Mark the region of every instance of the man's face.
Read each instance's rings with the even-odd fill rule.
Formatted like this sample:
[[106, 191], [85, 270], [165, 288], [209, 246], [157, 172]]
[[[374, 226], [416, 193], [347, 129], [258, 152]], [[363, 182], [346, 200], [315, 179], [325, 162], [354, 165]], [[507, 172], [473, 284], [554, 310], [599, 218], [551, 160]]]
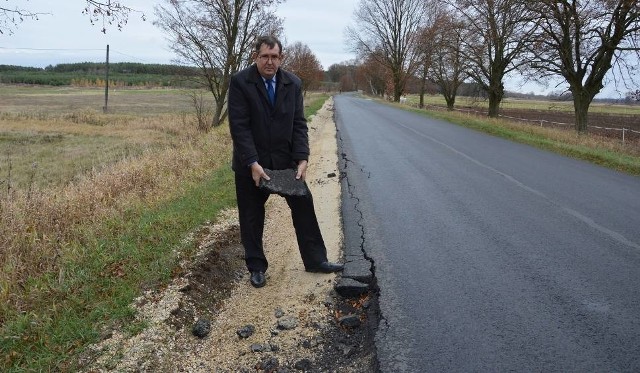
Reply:
[[263, 77], [268, 79], [273, 77], [276, 73], [281, 63], [281, 52], [278, 44], [275, 44], [273, 48], [271, 48], [266, 44], [262, 44], [259, 51], [254, 55], [255, 61], [259, 72]]

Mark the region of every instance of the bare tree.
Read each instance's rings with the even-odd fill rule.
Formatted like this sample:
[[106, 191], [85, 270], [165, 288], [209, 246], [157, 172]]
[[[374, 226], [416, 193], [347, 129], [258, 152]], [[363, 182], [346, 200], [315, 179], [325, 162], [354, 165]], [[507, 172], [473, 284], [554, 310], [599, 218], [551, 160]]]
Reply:
[[[140, 13], [143, 20], [145, 19], [145, 14], [134, 9], [124, 5], [120, 1], [114, 0], [107, 0], [103, 1], [93, 0], [85, 0], [85, 6], [82, 13], [88, 16], [92, 25], [102, 21], [102, 32], [106, 33], [108, 25], [115, 25], [120, 31], [127, 23], [130, 13], [135, 12]], [[8, 33], [10, 35], [14, 33], [17, 25], [27, 19], [36, 20], [42, 15], [49, 15], [52, 13], [34, 11], [26, 8], [23, 4], [13, 6], [0, 6], [0, 34]]]
[[196, 119], [196, 127], [199, 131], [203, 132], [207, 132], [211, 127], [211, 123], [210, 118], [212, 114], [212, 110], [211, 106], [206, 101], [204, 95], [206, 92], [202, 90], [192, 90], [187, 92], [187, 95], [189, 98], [195, 111]]
[[344, 71], [345, 67], [344, 64], [340, 64], [336, 63], [328, 67], [327, 73], [328, 77], [331, 82], [339, 82], [340, 79], [343, 74], [344, 76]]
[[341, 91], [350, 91], [357, 90], [357, 75], [356, 70], [360, 68], [357, 65], [355, 60], [350, 61], [346, 61], [339, 63], [331, 65], [328, 70], [327, 74], [331, 82], [338, 83], [339, 89]]
[[49, 13], [42, 13], [31, 11], [22, 7], [16, 5], [15, 7], [0, 6], [0, 34], [4, 34], [6, 33], [10, 35], [14, 33], [15, 27], [26, 19], [32, 19], [37, 20], [38, 16]]
[[531, 12], [527, 10], [526, 5], [531, 0], [447, 0], [448, 4], [454, 9], [460, 19], [464, 20], [467, 28], [465, 35], [462, 39], [463, 47], [460, 51], [469, 64], [468, 74], [487, 94], [489, 101], [488, 115], [495, 118], [499, 113], [500, 104], [505, 94], [503, 82], [505, 76], [524, 64], [523, 52], [530, 41], [534, 28], [530, 26], [533, 20]]
[[576, 130], [580, 132], [586, 131], [588, 126], [588, 111], [593, 99], [604, 87], [603, 83], [608, 73], [612, 70], [633, 81], [633, 70], [637, 68], [640, 32], [640, 7], [637, 0], [594, 0], [588, 1], [566, 0], [539, 0], [526, 3], [528, 7], [540, 19], [540, 26], [535, 35], [535, 41], [528, 50], [531, 65], [541, 78], [558, 77], [564, 78], [573, 97], [574, 105]]
[[436, 22], [440, 16], [442, 11], [440, 1], [428, 1], [426, 6], [428, 10], [425, 15], [425, 25], [418, 31], [418, 35], [416, 49], [418, 57], [418, 67], [416, 73], [420, 83], [419, 88], [419, 107], [424, 108], [424, 96], [427, 91], [429, 72], [431, 69], [432, 60], [436, 51], [436, 47], [435, 38], [438, 31]]
[[156, 6], [155, 11], [158, 18], [155, 24], [164, 30], [170, 41], [172, 50], [177, 54], [176, 63], [198, 67], [200, 74], [198, 82], [214, 96], [215, 109], [212, 119], [212, 126], [218, 126], [226, 119], [227, 113], [226, 103], [229, 82], [231, 75], [250, 64], [251, 48], [256, 37], [262, 34], [279, 34], [282, 29], [282, 20], [273, 14], [272, 7], [282, 0], [193, 0], [189, 1], [165, 0], [166, 6], [160, 5]]
[[387, 68], [391, 75], [391, 81], [393, 85], [393, 100], [398, 102], [404, 91], [407, 80], [415, 71], [417, 64], [417, 54], [415, 50], [417, 35], [424, 22], [425, 6], [427, 2], [423, 0], [361, 0], [354, 14], [356, 26], [347, 28], [346, 33], [351, 48], [363, 59], [370, 55], [376, 58], [377, 62]]
[[432, 26], [423, 28], [420, 32], [420, 41], [418, 45], [418, 50], [421, 56], [420, 61], [420, 67], [417, 72], [420, 83], [419, 94], [419, 108], [424, 108], [425, 104], [424, 101], [424, 97], [427, 91], [427, 88], [430, 70], [432, 69], [432, 62], [434, 57], [436, 44], [435, 43], [435, 36], [437, 31], [432, 24]]
[[357, 74], [361, 81], [360, 83], [364, 90], [375, 96], [384, 96], [387, 82], [390, 72], [388, 68], [378, 62], [382, 57], [374, 55], [384, 53], [380, 51], [377, 52], [369, 55], [364, 60], [358, 67], [358, 74]]
[[444, 97], [449, 110], [453, 110], [457, 94], [458, 89], [467, 77], [466, 73], [468, 65], [461, 52], [464, 34], [466, 25], [457, 20], [452, 13], [442, 13], [435, 22], [434, 27], [434, 52], [431, 63], [430, 76], [440, 90]]
[[324, 71], [319, 61], [315, 55], [307, 45], [301, 42], [297, 42], [290, 46], [285, 48], [284, 49], [284, 55], [283, 68], [292, 72], [298, 76], [302, 81], [302, 88], [305, 96], [308, 90], [309, 90], [318, 88], [324, 76]]
[[115, 25], [120, 31], [127, 24], [129, 16], [132, 12], [140, 14], [144, 21], [147, 17], [142, 13], [134, 9], [124, 5], [120, 1], [114, 0], [107, 0], [103, 1], [91, 0], [86, 0], [86, 5], [82, 13], [89, 16], [92, 26], [98, 22], [102, 21], [102, 32], [106, 34], [107, 25]]

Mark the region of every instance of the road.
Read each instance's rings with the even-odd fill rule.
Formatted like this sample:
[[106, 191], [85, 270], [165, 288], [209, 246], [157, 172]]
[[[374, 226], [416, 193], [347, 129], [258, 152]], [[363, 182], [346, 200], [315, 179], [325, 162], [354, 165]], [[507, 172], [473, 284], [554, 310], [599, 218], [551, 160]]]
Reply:
[[381, 321], [375, 338], [381, 372], [463, 372], [536, 371], [588, 372], [640, 371], [640, 178], [627, 175], [384, 105], [357, 96], [339, 95], [335, 97], [335, 117], [343, 177], [343, 220], [346, 245], [360, 245], [365, 255], [373, 261], [380, 294]]

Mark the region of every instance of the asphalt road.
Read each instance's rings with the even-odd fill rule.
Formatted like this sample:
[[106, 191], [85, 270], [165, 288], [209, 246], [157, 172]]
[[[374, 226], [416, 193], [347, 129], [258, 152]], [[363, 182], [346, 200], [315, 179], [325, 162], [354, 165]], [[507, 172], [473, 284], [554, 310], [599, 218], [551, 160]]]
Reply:
[[380, 291], [379, 303], [382, 319], [375, 338], [381, 372], [487, 372], [510, 371], [616, 372], [640, 372], [640, 179], [582, 162], [349, 95], [339, 95], [334, 98], [343, 176], [343, 219], [346, 245], [359, 245], [373, 262]]

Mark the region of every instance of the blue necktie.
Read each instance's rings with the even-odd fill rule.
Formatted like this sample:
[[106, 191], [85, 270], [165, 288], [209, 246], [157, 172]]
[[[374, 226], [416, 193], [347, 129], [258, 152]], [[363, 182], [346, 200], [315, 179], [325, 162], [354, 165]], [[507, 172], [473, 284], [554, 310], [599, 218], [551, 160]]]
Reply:
[[273, 86], [273, 79], [268, 79], [266, 80], [267, 86], [267, 92], [269, 100], [272, 106], [275, 104], [275, 92]]

